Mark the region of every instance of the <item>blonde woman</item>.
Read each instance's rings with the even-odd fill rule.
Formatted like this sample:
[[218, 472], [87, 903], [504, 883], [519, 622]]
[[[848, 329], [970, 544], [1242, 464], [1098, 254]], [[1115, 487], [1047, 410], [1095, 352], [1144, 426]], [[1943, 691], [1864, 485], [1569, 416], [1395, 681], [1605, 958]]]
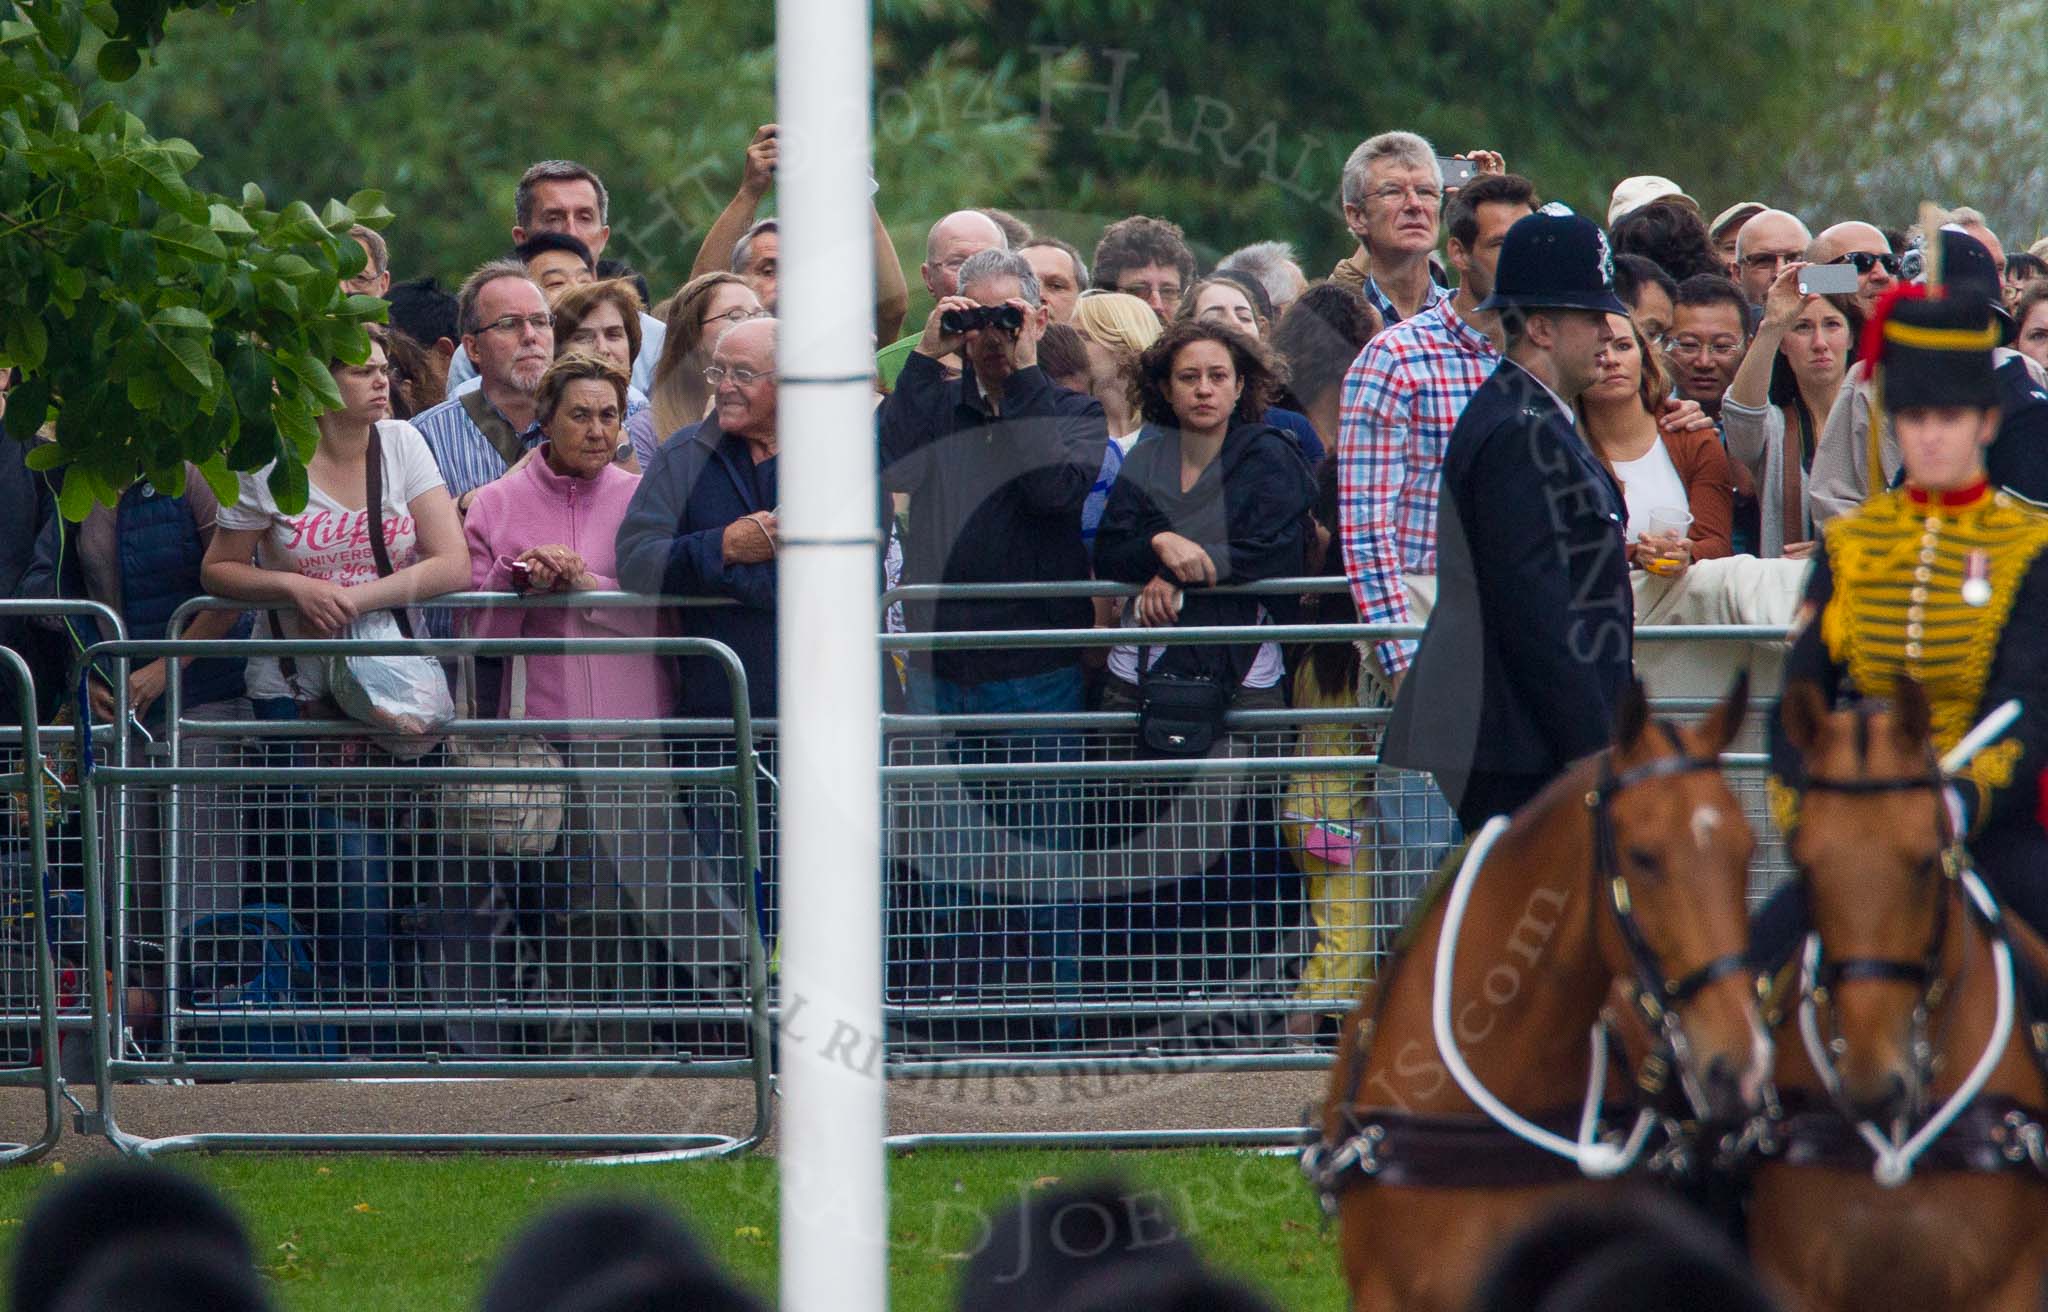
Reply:
[[663, 350], [654, 371], [649, 398], [651, 409], [647, 414], [629, 417], [626, 430], [644, 469], [650, 465], [656, 449], [680, 432], [702, 423], [711, 405], [712, 389], [703, 376], [717, 338], [729, 326], [768, 314], [747, 281], [734, 273], [712, 272], [691, 279], [669, 301]]
[[1146, 301], [1120, 292], [1087, 291], [1079, 297], [1072, 323], [1088, 344], [1090, 391], [1104, 408], [1109, 433], [1120, 454], [1128, 452], [1143, 428], [1137, 397], [1138, 358], [1163, 332], [1163, 325]]

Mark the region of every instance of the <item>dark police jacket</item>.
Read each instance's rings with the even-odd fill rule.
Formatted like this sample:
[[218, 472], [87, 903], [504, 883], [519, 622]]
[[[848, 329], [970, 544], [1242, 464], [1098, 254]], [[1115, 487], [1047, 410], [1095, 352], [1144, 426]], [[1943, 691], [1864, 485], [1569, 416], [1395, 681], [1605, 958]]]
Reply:
[[1380, 754], [1387, 764], [1433, 772], [1455, 804], [1472, 773], [1555, 777], [1567, 763], [1609, 743], [1617, 702], [1632, 672], [1633, 604], [1623, 537], [1625, 514], [1621, 490], [1580, 439], [1571, 417], [1545, 387], [1519, 365], [1505, 359], [1467, 405], [1449, 438], [1443, 466], [1438, 515], [1438, 595], [1415, 660], [1396, 700]]

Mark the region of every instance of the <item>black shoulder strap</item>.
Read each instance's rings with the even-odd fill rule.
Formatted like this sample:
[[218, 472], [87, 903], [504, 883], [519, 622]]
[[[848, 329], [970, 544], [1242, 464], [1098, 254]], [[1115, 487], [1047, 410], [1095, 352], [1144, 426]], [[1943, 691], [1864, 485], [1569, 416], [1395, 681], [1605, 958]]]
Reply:
[[[383, 475], [381, 439], [378, 424], [372, 423], [365, 457], [368, 509], [372, 520], [371, 549], [379, 577], [389, 577], [394, 573], [385, 536], [385, 523], [383, 503]], [[403, 636], [409, 641], [415, 637], [405, 606], [394, 607], [392, 613]]]
[[491, 405], [480, 387], [461, 395], [459, 399], [461, 406], [509, 467], [525, 454], [524, 444], [508, 423]]

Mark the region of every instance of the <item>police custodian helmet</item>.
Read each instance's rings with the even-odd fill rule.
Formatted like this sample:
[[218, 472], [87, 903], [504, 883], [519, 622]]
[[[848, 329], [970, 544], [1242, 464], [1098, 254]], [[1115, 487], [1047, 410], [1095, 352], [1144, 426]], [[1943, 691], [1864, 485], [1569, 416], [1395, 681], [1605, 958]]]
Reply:
[[1606, 235], [1597, 225], [1554, 202], [1514, 223], [1504, 239], [1492, 295], [1476, 308], [1484, 312], [1505, 309], [1565, 308], [1628, 315], [1628, 307], [1615, 295], [1612, 253]]

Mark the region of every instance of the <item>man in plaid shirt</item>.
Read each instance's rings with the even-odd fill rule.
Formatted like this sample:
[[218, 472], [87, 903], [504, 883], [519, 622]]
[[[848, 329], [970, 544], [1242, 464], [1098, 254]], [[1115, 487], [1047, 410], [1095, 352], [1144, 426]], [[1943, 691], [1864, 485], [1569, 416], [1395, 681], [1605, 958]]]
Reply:
[[[1456, 294], [1379, 334], [1364, 349], [1346, 376], [1341, 399], [1339, 460], [1342, 537], [1346, 571], [1363, 622], [1411, 624], [1402, 574], [1434, 572], [1440, 466], [1449, 435], [1469, 399], [1492, 373], [1500, 358], [1498, 315], [1480, 314], [1475, 307], [1490, 293], [1501, 243], [1513, 222], [1534, 211], [1538, 200], [1529, 181], [1514, 175], [1486, 175], [1453, 195], [1446, 212], [1450, 234], [1447, 253], [1461, 280]], [[1380, 670], [1390, 685], [1397, 685], [1413, 655], [1412, 641], [1386, 640], [1375, 647]]]

